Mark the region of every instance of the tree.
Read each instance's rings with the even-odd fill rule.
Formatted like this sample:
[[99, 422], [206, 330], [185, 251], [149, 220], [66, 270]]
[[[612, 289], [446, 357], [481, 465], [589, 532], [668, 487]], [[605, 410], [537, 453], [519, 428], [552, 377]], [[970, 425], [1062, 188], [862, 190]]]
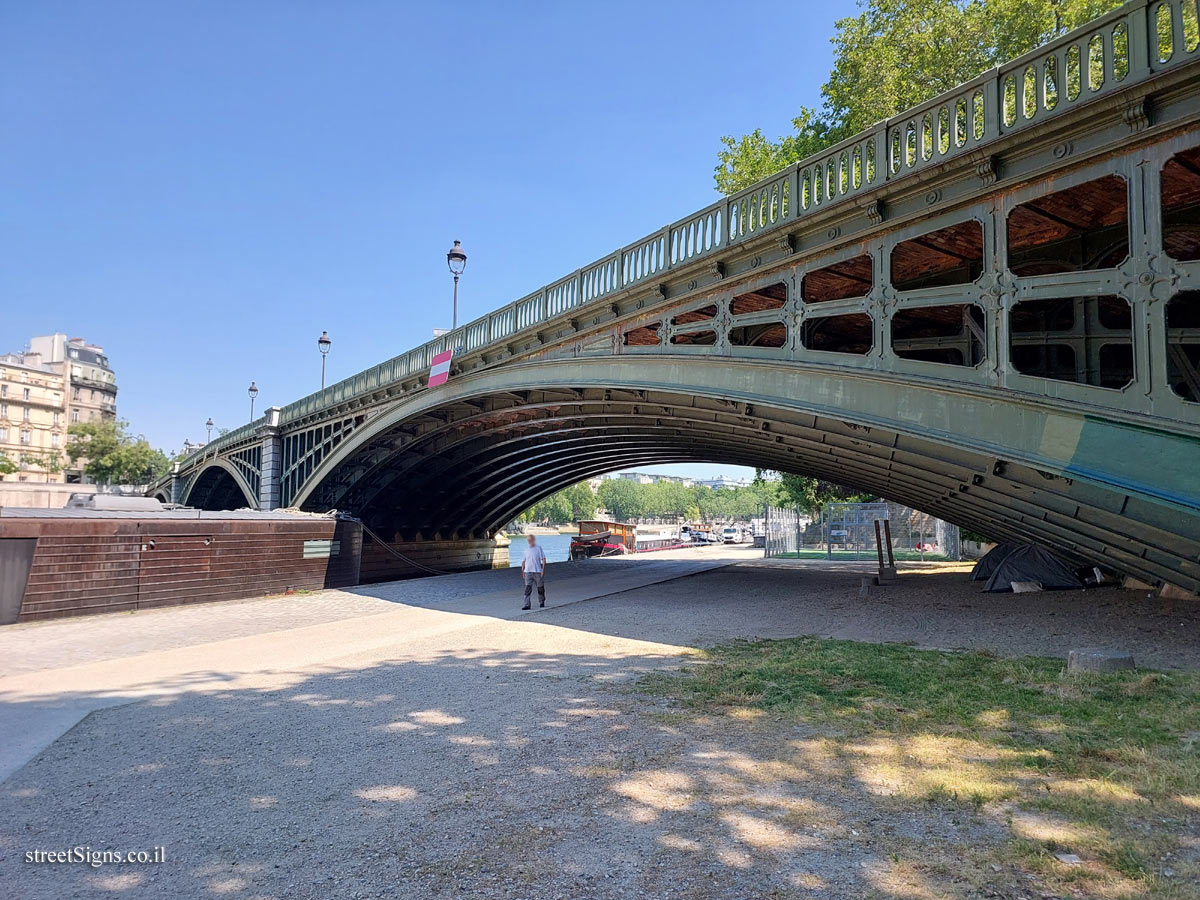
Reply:
[[590, 485], [584, 481], [569, 488], [562, 492], [571, 509], [571, 521], [585, 520], [594, 517], [597, 506], [596, 496]]
[[519, 515], [516, 520], [520, 522], [546, 522], [554, 524], [562, 524], [594, 517], [596, 509], [596, 497], [590, 486], [585, 481], [558, 492], [540, 501]]
[[820, 110], [804, 107], [792, 122], [794, 133], [771, 142], [758, 130], [741, 138], [723, 137], [714, 179], [720, 192], [731, 194], [839, 141], [971, 79], [995, 65], [1018, 56], [1120, 5], [1120, 0], [862, 0], [862, 13], [835, 22], [833, 71], [821, 89], [823, 104]]
[[562, 524], [571, 520], [573, 511], [570, 501], [563, 490], [545, 498], [534, 505], [530, 511], [532, 521], [554, 524]]
[[57, 451], [24, 452], [20, 456], [20, 462], [24, 465], [38, 467], [44, 472], [52, 474], [60, 472], [63, 468], [61, 455]]
[[614, 478], [603, 482], [598, 492], [598, 499], [612, 517], [620, 521], [631, 521], [645, 516], [646, 502], [646, 493], [642, 488], [646, 487], [628, 479]]
[[94, 481], [103, 484], [146, 484], [166, 473], [170, 465], [168, 457], [160, 450], [155, 449], [143, 438], [133, 438], [126, 433], [127, 422], [107, 420], [73, 424], [68, 428], [67, 456], [74, 465], [84, 459], [83, 472]]
[[[865, 502], [876, 499], [875, 495], [863, 492], [829, 481], [821, 480], [811, 476], [757, 470], [755, 483], [764, 486], [763, 490], [772, 505], [803, 510], [815, 518], [819, 518], [825, 505], [832, 502]], [[767, 486], [774, 486], [770, 497]]]
[[0, 477], [10, 474], [14, 474], [19, 470], [19, 466], [1, 450], [0, 453]]

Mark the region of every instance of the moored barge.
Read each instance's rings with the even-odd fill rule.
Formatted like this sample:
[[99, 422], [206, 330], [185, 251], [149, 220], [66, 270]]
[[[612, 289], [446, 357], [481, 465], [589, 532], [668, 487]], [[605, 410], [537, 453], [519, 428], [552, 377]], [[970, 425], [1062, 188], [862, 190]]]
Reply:
[[579, 534], [570, 545], [570, 558], [575, 559], [644, 552], [692, 546], [691, 542], [681, 535], [678, 525], [635, 525], [603, 520], [586, 520], [578, 522]]

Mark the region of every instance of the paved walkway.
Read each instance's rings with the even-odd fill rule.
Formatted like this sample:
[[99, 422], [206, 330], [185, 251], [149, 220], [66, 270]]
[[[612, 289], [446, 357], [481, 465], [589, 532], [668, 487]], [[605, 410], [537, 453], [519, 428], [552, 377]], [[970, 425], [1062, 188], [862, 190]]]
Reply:
[[[880, 755], [874, 742], [859, 747], [852, 758], [831, 755], [805, 726], [780, 723], [756, 730], [752, 716], [692, 717], [625, 684], [642, 673], [678, 663], [691, 649], [737, 638], [807, 634], [1030, 652], [1119, 640], [1162, 665], [1200, 665], [1200, 610], [1114, 590], [996, 597], [964, 581], [964, 566], [931, 566], [863, 599], [857, 573], [847, 566], [747, 561], [751, 551], [707, 551], [690, 556], [552, 569], [551, 608], [523, 615], [512, 571], [393, 584], [356, 592], [328, 592], [328, 603], [347, 605], [343, 617], [294, 626], [294, 599], [254, 601], [229, 616], [260, 632], [195, 643], [226, 605], [111, 618], [129, 624], [144, 652], [124, 657], [86, 646], [109, 639], [110, 620], [90, 619], [3, 631], [54, 644], [41, 661], [86, 661], [0, 677], [0, 745], [18, 747], [38, 725], [61, 715], [56, 740], [20, 750], [29, 761], [0, 783], [0, 895], [6, 900], [159, 900], [170, 897], [258, 900], [366, 898], [517, 900], [797, 897], [976, 897], [980, 891], [953, 882], [957, 859], [1011, 839], [1001, 808], [979, 812], [933, 804], [899, 808], [881, 788], [903, 764], [908, 779], [929, 777], [924, 757]], [[167, 851], [165, 863], [138, 865], [31, 864], [24, 853], [79, 848]], [[1038, 896], [1010, 886], [1006, 869], [982, 890], [990, 896]]]
[[[0, 734], [9, 736], [0, 745], [1, 781], [93, 710], [151, 696], [227, 688], [244, 677], [307, 667], [350, 654], [381, 650], [399, 641], [430, 637], [477, 623], [545, 614], [520, 611], [522, 590], [515, 570], [502, 569], [271, 598], [113, 614], [14, 626], [0, 630]], [[552, 608], [686, 576], [760, 555], [761, 551], [717, 548], [662, 553], [645, 558], [592, 560], [551, 564], [547, 579], [548, 604]]]

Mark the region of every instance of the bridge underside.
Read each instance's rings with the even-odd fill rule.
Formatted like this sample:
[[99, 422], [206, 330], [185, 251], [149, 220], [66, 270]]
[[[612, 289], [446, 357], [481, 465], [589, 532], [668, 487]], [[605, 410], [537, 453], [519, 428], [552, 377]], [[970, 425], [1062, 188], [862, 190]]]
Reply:
[[[245, 508], [257, 508], [257, 503], [250, 489], [230, 465], [214, 464], [204, 470], [196, 479], [190, 490], [188, 501], [191, 506], [206, 510], [229, 510]], [[169, 500], [169, 497], [160, 495], [159, 499]]]
[[[328, 467], [328, 473], [300, 504], [306, 510], [340, 509], [355, 513], [383, 537], [406, 542], [485, 539], [541, 497], [591, 476], [631, 466], [684, 462], [727, 463], [814, 475], [917, 508], [999, 540], [1041, 541], [1076, 563], [1097, 564], [1150, 579], [1200, 587], [1200, 519], [1196, 510], [1020, 461], [1010, 455], [903, 432], [848, 418], [796, 409], [785, 397], [774, 403], [698, 395], [695, 391], [583, 386], [485, 392], [445, 403], [379, 426]], [[996, 427], [1004, 428], [1004, 415], [996, 415]]]

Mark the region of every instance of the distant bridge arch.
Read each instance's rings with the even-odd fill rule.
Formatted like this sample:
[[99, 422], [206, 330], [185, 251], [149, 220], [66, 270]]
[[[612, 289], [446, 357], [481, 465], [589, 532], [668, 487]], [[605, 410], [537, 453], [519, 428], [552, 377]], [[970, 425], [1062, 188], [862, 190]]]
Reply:
[[246, 507], [258, 508], [258, 500], [244, 476], [233, 463], [226, 459], [218, 457], [207, 463], [197, 474], [182, 497], [182, 502], [186, 505], [205, 510], [226, 510]]

